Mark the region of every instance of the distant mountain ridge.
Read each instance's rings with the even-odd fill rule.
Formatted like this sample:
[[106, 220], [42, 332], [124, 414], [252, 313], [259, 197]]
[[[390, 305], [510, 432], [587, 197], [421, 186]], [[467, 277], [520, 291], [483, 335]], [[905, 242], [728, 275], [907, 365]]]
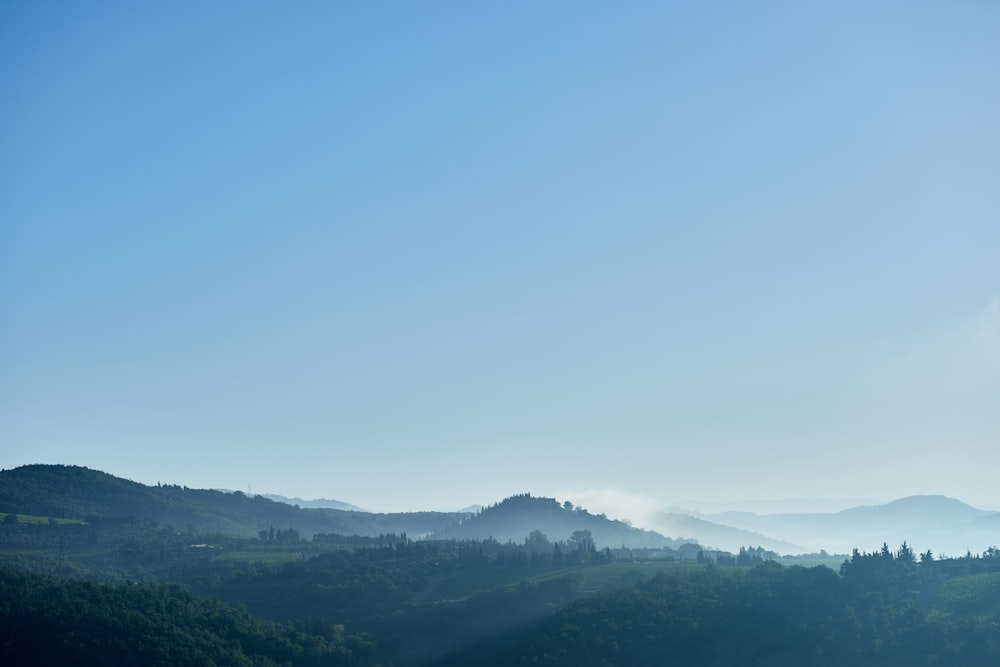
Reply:
[[304, 508], [310, 508], [321, 509], [326, 508], [347, 511], [364, 512], [366, 511], [362, 508], [352, 504], [336, 500], [320, 498], [321, 499], [306, 500], [295, 497], [291, 498], [276, 494], [257, 494], [273, 501]]
[[901, 498], [881, 505], [861, 506], [842, 510], [836, 514], [845, 517], [854, 518], [870, 516], [887, 517], [909, 520], [918, 515], [922, 520], [947, 521], [967, 521], [995, 513], [978, 509], [959, 500], [941, 495], [919, 495]]
[[833, 513], [784, 514], [758, 514], [750, 512], [723, 512], [711, 514], [691, 513], [696, 517], [717, 524], [754, 532], [776, 539], [802, 545], [813, 551], [823, 550], [849, 553], [854, 548], [865, 550], [877, 549], [884, 541], [895, 547], [905, 541], [918, 550], [930, 549], [937, 554], [960, 555], [970, 550], [976, 553], [1000, 541], [997, 526], [1000, 522], [1000, 513], [979, 509], [953, 498], [939, 495], [921, 495], [902, 498], [884, 504], [853, 507]]

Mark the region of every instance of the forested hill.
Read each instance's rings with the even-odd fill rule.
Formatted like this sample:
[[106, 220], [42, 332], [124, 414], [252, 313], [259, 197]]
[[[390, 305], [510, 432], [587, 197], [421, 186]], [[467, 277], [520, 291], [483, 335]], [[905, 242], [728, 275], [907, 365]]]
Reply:
[[84, 467], [57, 465], [30, 465], [0, 472], [0, 513], [7, 513], [89, 521], [134, 517], [202, 532], [216, 532], [239, 537], [256, 537], [261, 530], [293, 528], [308, 540], [314, 533], [334, 533], [348, 535], [377, 535], [381, 533], [406, 533], [414, 537], [440, 530], [465, 518], [469, 514], [429, 512], [379, 514], [331, 509], [301, 508], [257, 496], [251, 497], [239, 492], [230, 493], [168, 485], [148, 486]]
[[2, 630], [3, 648], [0, 661], [4, 666], [81, 665], [231, 665], [236, 666], [299, 665], [303, 667], [371, 664], [372, 644], [362, 637], [328, 625], [321, 636], [293, 629], [289, 624], [260, 619], [220, 602], [197, 598], [177, 586], [145, 585], [110, 586], [50, 577], [36, 573], [0, 569], [0, 617], [5, 619]]
[[561, 504], [553, 498], [532, 497], [529, 493], [510, 497], [457, 524], [436, 532], [432, 537], [443, 539], [470, 539], [479, 540], [492, 538], [502, 542], [509, 540], [521, 543], [533, 532], [538, 530], [553, 542], [570, 540], [576, 531], [589, 531], [594, 542], [598, 548], [615, 548], [623, 546], [630, 548], [676, 548], [693, 540], [674, 540], [655, 532], [634, 528], [623, 522], [609, 519], [603, 515], [592, 515], [585, 509], [573, 507], [570, 503]]

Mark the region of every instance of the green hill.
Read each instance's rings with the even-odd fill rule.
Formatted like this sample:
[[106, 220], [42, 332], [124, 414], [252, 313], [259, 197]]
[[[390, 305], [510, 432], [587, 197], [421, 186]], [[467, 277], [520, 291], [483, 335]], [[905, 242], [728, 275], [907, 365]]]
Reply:
[[0, 472], [0, 513], [41, 516], [57, 519], [92, 520], [132, 517], [152, 520], [179, 528], [251, 538], [270, 528], [294, 529], [307, 539], [317, 533], [332, 533], [348, 535], [378, 535], [382, 533], [406, 533], [416, 536], [442, 529], [468, 516], [462, 513], [417, 512], [413, 513], [378, 514], [323, 508], [302, 508], [243, 493], [196, 489], [173, 485], [149, 486], [83, 467], [59, 465], [29, 465]]
[[576, 531], [589, 531], [597, 548], [617, 548], [623, 546], [630, 548], [676, 548], [689, 541], [675, 540], [655, 532], [634, 528], [623, 522], [609, 519], [603, 515], [594, 515], [583, 509], [561, 504], [551, 498], [540, 498], [524, 494], [510, 497], [497, 504], [486, 508], [458, 524], [440, 530], [432, 536], [437, 539], [468, 539], [479, 540], [491, 538], [501, 541], [523, 542], [532, 532], [539, 531], [552, 541], [568, 541]]

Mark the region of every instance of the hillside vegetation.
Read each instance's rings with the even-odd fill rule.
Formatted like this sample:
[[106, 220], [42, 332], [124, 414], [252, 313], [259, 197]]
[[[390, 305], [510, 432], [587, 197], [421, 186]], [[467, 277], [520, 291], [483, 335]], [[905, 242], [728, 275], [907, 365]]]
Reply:
[[[664, 538], [547, 498], [516, 495], [419, 540], [399, 532], [367, 535], [318, 532], [307, 537], [291, 525], [271, 525], [250, 536], [161, 523], [142, 512], [175, 511], [216, 527], [221, 516], [236, 523], [301, 517], [301, 509], [235, 494], [136, 484], [83, 468], [46, 467], [0, 473], [0, 499], [8, 516], [0, 525], [0, 659], [3, 665], [486, 665], [647, 665], [783, 667], [994, 665], [1000, 663], [1000, 554], [994, 546], [981, 555], [936, 560], [929, 551], [917, 557], [905, 543], [897, 550], [856, 551], [836, 568], [778, 565], [772, 552], [751, 545], [730, 556]], [[608, 547], [599, 540], [646, 539], [655, 547]], [[387, 523], [392, 516], [353, 513]]]
[[84, 467], [53, 465], [30, 465], [0, 472], [0, 513], [36, 515], [61, 519], [87, 520], [134, 517], [171, 525], [178, 529], [243, 537], [253, 537], [272, 527], [290, 528], [307, 537], [320, 533], [375, 536], [381, 533], [398, 532], [420, 535], [439, 530], [468, 516], [463, 513], [420, 512], [381, 514], [324, 508], [301, 508], [270, 500], [261, 496], [248, 496], [238, 491], [230, 493], [212, 490], [202, 490], [173, 485], [148, 486]]

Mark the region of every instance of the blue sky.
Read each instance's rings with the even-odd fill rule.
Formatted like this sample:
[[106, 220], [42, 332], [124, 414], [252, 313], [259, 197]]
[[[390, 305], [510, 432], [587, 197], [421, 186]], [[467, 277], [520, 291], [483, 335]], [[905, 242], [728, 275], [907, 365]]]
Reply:
[[37, 461], [84, 465], [138, 480], [336, 498], [377, 510], [453, 508], [521, 492], [591, 499], [637, 497], [656, 502], [814, 497], [888, 499], [916, 493], [940, 493], [995, 506], [1000, 446], [1000, 5], [962, 1], [951, 3], [251, 3], [4, 3], [0, 13], [0, 459], [3, 468]]

